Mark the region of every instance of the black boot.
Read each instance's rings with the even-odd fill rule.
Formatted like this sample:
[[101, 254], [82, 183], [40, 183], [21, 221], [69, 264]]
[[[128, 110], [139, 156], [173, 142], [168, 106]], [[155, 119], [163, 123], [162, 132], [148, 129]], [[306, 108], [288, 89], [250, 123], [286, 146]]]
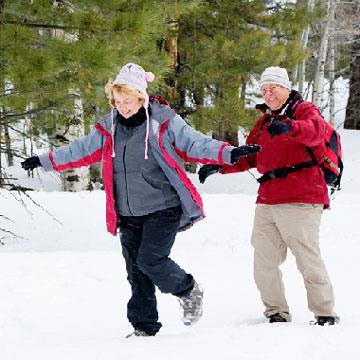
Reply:
[[135, 329], [134, 331], [126, 336], [126, 338], [129, 338], [133, 336], [140, 337], [146, 337], [153, 336], [155, 335], [151, 335], [142, 330]]
[[269, 323], [282, 322], [287, 322], [287, 319], [283, 317], [283, 316], [278, 313], [274, 314], [269, 316]]
[[319, 316], [316, 321], [315, 324], [316, 325], [324, 326], [325, 325], [335, 325], [336, 321], [334, 317], [330, 316]]

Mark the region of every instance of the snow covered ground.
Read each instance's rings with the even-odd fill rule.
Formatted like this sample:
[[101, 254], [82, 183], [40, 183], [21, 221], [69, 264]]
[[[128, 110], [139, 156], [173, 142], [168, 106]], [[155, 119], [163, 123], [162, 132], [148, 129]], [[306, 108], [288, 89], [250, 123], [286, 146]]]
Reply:
[[[76, 193], [46, 192], [28, 192], [32, 199], [42, 207], [37, 206], [28, 198], [22, 197], [25, 207], [17, 200], [21, 197], [14, 192], [0, 191], [0, 213], [11, 220], [0, 217], [0, 226], [16, 233], [21, 239], [0, 233], [0, 238], [5, 245], [0, 247], [0, 360], [103, 360], [136, 359], [179, 360], [189, 359], [302, 360], [351, 360], [360, 358], [360, 313], [359, 309], [360, 237], [359, 215], [360, 211], [360, 194], [358, 177], [360, 173], [360, 131], [342, 131], [342, 138], [345, 157], [345, 169], [342, 191], [337, 194], [330, 211], [324, 212], [321, 228], [321, 245], [325, 261], [333, 283], [336, 297], [336, 310], [341, 318], [341, 324], [331, 327], [309, 326], [312, 315], [307, 308], [305, 289], [291, 252], [282, 268], [288, 301], [293, 315], [293, 323], [269, 324], [262, 315], [263, 308], [252, 275], [252, 249], [249, 242], [255, 205], [256, 183], [249, 173], [210, 177], [205, 185], [199, 185], [196, 176], [191, 176], [203, 196], [207, 218], [188, 231], [179, 235], [171, 255], [182, 267], [193, 274], [204, 287], [204, 315], [201, 321], [192, 327], [185, 327], [180, 320], [180, 309], [175, 297], [158, 293], [160, 320], [164, 325], [157, 337], [124, 339], [132, 330], [126, 318], [126, 304], [130, 293], [118, 239], [105, 232], [105, 199], [102, 191]], [[55, 175], [44, 178], [42, 173], [42, 188], [58, 182]], [[23, 170], [14, 168], [13, 172], [20, 177]]]

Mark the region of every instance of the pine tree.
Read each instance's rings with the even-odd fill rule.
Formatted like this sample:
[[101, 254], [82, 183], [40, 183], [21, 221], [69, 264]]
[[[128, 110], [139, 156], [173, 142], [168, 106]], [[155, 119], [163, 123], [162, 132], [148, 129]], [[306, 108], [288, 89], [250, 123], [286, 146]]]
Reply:
[[300, 12], [295, 12], [292, 5], [277, 6], [272, 3], [258, 0], [252, 1], [204, 1], [197, 10], [179, 19], [179, 63], [177, 75], [177, 83], [179, 111], [190, 119], [196, 128], [204, 132], [212, 131], [215, 137], [236, 143], [238, 126], [249, 127], [257, 116], [249, 106], [245, 94], [253, 76], [257, 77], [267, 66], [279, 65], [291, 68], [305, 55], [305, 51], [301, 48], [300, 34], [303, 28], [307, 24], [306, 15], [306, 8]]
[[[117, 0], [72, 0], [32, 1], [2, 1], [1, 25], [0, 64], [2, 72], [0, 103], [1, 109], [0, 122], [12, 127], [20, 120], [26, 118], [31, 123], [27, 133], [35, 138], [46, 134], [51, 143], [57, 126], [70, 127], [79, 120], [74, 111], [74, 101], [81, 100], [86, 132], [99, 115], [104, 114], [109, 108], [103, 89], [109, 78], [114, 78], [120, 67], [128, 62], [136, 62], [155, 73], [158, 79], [153, 88], [156, 89], [163, 81], [163, 77], [168, 71], [168, 55], [158, 44], [167, 36], [166, 11], [171, 11], [173, 5], [167, 1], [137, 0], [133, 1]], [[194, 2], [190, 1], [181, 7], [192, 6]]]

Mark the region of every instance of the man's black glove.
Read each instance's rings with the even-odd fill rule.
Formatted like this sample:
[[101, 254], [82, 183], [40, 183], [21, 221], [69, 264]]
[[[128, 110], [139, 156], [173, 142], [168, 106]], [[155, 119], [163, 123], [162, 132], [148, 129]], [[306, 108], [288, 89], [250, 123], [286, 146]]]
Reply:
[[231, 163], [236, 163], [241, 157], [248, 156], [248, 155], [256, 153], [261, 150], [261, 146], [256, 144], [248, 144], [250, 145], [245, 145], [238, 147], [234, 148], [231, 152]]
[[273, 137], [276, 135], [286, 134], [290, 132], [291, 128], [291, 123], [285, 122], [283, 122], [279, 120], [273, 120], [269, 126], [267, 128], [267, 132], [271, 135], [269, 136]]
[[26, 159], [24, 160], [26, 161], [21, 162], [21, 167], [25, 170], [32, 170], [40, 166], [41, 166], [41, 164], [38, 156], [33, 156]]
[[200, 183], [204, 183], [207, 177], [218, 172], [222, 169], [222, 167], [221, 165], [211, 164], [207, 164], [209, 165], [204, 165], [199, 169], [198, 174]]

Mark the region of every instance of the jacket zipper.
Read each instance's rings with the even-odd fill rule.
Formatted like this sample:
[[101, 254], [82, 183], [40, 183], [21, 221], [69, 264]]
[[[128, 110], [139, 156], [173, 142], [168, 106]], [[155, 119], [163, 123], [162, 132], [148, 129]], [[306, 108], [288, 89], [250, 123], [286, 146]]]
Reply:
[[130, 214], [133, 215], [131, 209], [130, 210], [129, 196], [127, 183], [126, 166], [125, 156], [127, 144], [127, 142], [126, 141], [124, 148], [123, 155], [124, 173], [125, 184], [126, 196], [126, 200], [128, 208]]

